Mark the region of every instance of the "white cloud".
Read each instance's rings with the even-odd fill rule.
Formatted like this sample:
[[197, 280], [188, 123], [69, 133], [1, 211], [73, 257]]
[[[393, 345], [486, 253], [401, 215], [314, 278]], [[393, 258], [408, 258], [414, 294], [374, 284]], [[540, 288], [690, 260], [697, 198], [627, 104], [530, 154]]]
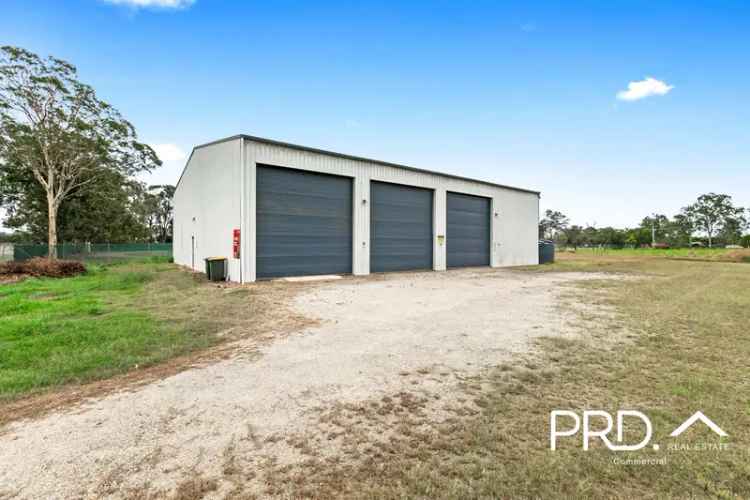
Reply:
[[150, 145], [162, 162], [162, 166], [150, 172], [143, 172], [138, 175], [139, 179], [149, 185], [176, 184], [184, 167], [187, 156], [186, 152], [176, 144], [170, 143], [161, 143], [163, 144], [150, 143]]
[[181, 9], [191, 7], [195, 2], [195, 0], [103, 0], [104, 2], [116, 5], [121, 5], [137, 9], [142, 8], [169, 9]]
[[628, 89], [617, 93], [617, 99], [627, 101], [636, 101], [650, 96], [661, 95], [666, 95], [675, 87], [663, 81], [658, 80], [651, 77], [648, 77], [643, 80], [637, 81], [631, 81], [628, 85]]
[[529, 33], [537, 31], [537, 24], [534, 22], [527, 22], [520, 25], [520, 30], [524, 32]]
[[162, 162], [178, 162], [184, 160], [186, 156], [185, 152], [176, 144], [166, 143], [164, 144], [152, 144], [150, 145]]

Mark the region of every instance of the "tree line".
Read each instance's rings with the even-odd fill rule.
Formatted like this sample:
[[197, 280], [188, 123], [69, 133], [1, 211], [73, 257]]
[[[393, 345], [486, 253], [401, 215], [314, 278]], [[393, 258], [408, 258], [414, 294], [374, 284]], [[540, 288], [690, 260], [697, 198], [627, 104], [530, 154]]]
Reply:
[[663, 246], [675, 247], [739, 245], [750, 248], [750, 235], [745, 234], [749, 227], [745, 209], [734, 205], [731, 196], [725, 194], [707, 193], [699, 196], [695, 202], [682, 208], [680, 212], [671, 217], [661, 214], [654, 214], [644, 218], [637, 227], [621, 229], [610, 227], [587, 227], [571, 224], [569, 218], [559, 211], [547, 210], [539, 224], [540, 238], [552, 240], [559, 244], [573, 247], [584, 246], [602, 246], [620, 248], [624, 247]]
[[138, 141], [135, 129], [115, 108], [98, 97], [93, 88], [79, 81], [76, 68], [70, 63], [53, 57], [43, 58], [22, 48], [3, 46], [0, 50], [0, 206], [7, 212], [2, 224], [15, 230], [12, 237], [16, 241], [45, 242], [49, 245], [49, 256], [54, 259], [57, 242], [91, 242], [172, 241], [172, 200], [175, 188], [169, 185], [149, 186], [136, 180], [136, 174], [151, 171], [162, 164], [151, 147]]

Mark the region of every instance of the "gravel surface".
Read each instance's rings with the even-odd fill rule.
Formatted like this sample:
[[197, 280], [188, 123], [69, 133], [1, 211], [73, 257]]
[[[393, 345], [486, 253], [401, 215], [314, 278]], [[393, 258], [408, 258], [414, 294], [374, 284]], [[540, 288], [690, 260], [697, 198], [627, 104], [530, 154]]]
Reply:
[[568, 313], [557, 307], [565, 284], [582, 279], [601, 278], [601, 275], [569, 273], [533, 273], [490, 269], [424, 273], [408, 273], [305, 284], [298, 296], [289, 298], [293, 310], [320, 320], [319, 325], [284, 336], [261, 348], [261, 357], [242, 355], [201, 368], [192, 369], [133, 391], [124, 391], [34, 420], [9, 423], [0, 434], [0, 495], [28, 498], [97, 498], [110, 495], [126, 497], [142, 491], [169, 493], [190, 477], [217, 478], [209, 496], [221, 497], [231, 487], [220, 479], [226, 474], [228, 448], [262, 467], [262, 460], [294, 461], [294, 452], [277, 445], [272, 436], [284, 436], [306, 429], [320, 411], [340, 403], [361, 401], [383, 394], [401, 390], [411, 379], [402, 375], [428, 369], [471, 374], [500, 363], [512, 353], [529, 349], [529, 340], [535, 336], [576, 334]]

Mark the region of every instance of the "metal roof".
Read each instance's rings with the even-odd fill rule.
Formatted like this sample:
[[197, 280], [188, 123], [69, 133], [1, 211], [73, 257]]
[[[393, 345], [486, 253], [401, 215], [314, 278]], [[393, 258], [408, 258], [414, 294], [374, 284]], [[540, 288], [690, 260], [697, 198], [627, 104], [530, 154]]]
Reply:
[[[346, 159], [366, 162], [423, 173], [431, 174], [466, 181], [474, 182], [501, 188], [540, 195], [540, 191], [522, 188], [475, 179], [442, 172], [419, 168], [347, 154], [309, 147], [265, 138], [243, 134], [240, 134], [228, 137], [193, 147], [193, 152], [197, 149], [229, 141], [242, 139], [284, 147], [304, 151], [338, 157]], [[191, 158], [189, 158], [177, 184], [178, 185]]]

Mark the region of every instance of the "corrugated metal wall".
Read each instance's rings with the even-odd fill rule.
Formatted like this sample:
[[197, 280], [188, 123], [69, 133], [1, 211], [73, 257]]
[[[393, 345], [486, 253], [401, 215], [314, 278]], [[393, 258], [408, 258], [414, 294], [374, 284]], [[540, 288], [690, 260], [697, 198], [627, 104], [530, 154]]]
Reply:
[[[433, 233], [433, 270], [446, 269], [446, 223], [447, 191], [483, 196], [491, 199], [491, 247], [490, 262], [493, 267], [538, 264], [538, 218], [539, 200], [537, 194], [424, 172], [415, 171], [358, 159], [348, 158], [240, 137], [195, 149], [189, 160], [175, 196], [175, 237], [174, 250], [175, 262], [191, 266], [191, 234], [196, 236], [195, 269], [203, 269], [203, 257], [226, 256], [229, 260], [229, 278], [233, 281], [251, 282], [256, 280], [256, 164], [264, 164], [353, 177], [352, 221], [352, 272], [358, 275], [370, 274], [370, 180], [427, 188], [434, 192]], [[232, 231], [241, 227], [241, 259], [232, 259]]]
[[173, 256], [176, 263], [201, 271], [205, 269], [204, 258], [218, 256], [228, 258], [228, 279], [239, 282], [242, 278], [240, 260], [232, 258], [232, 237], [233, 229], [241, 227], [241, 152], [239, 140], [233, 140], [195, 149], [191, 155], [175, 192]]
[[[538, 195], [466, 180], [457, 179], [426, 172], [419, 172], [361, 160], [345, 158], [247, 139], [245, 143], [246, 153], [245, 157], [246, 197], [250, 198], [245, 216], [244, 227], [255, 228], [254, 189], [256, 164], [273, 165], [353, 177], [354, 181], [353, 219], [354, 223], [353, 240], [353, 273], [359, 275], [370, 274], [370, 234], [369, 227], [370, 180], [380, 181], [426, 188], [434, 190], [433, 243], [433, 270], [446, 270], [446, 246], [451, 242], [438, 238], [446, 235], [446, 191], [478, 195], [492, 199], [491, 216], [492, 230], [491, 265], [496, 266], [536, 264], [538, 260], [537, 242], [538, 236]], [[245, 281], [255, 280], [255, 263], [253, 258], [243, 259]], [[255, 255], [252, 242], [245, 255]]]

